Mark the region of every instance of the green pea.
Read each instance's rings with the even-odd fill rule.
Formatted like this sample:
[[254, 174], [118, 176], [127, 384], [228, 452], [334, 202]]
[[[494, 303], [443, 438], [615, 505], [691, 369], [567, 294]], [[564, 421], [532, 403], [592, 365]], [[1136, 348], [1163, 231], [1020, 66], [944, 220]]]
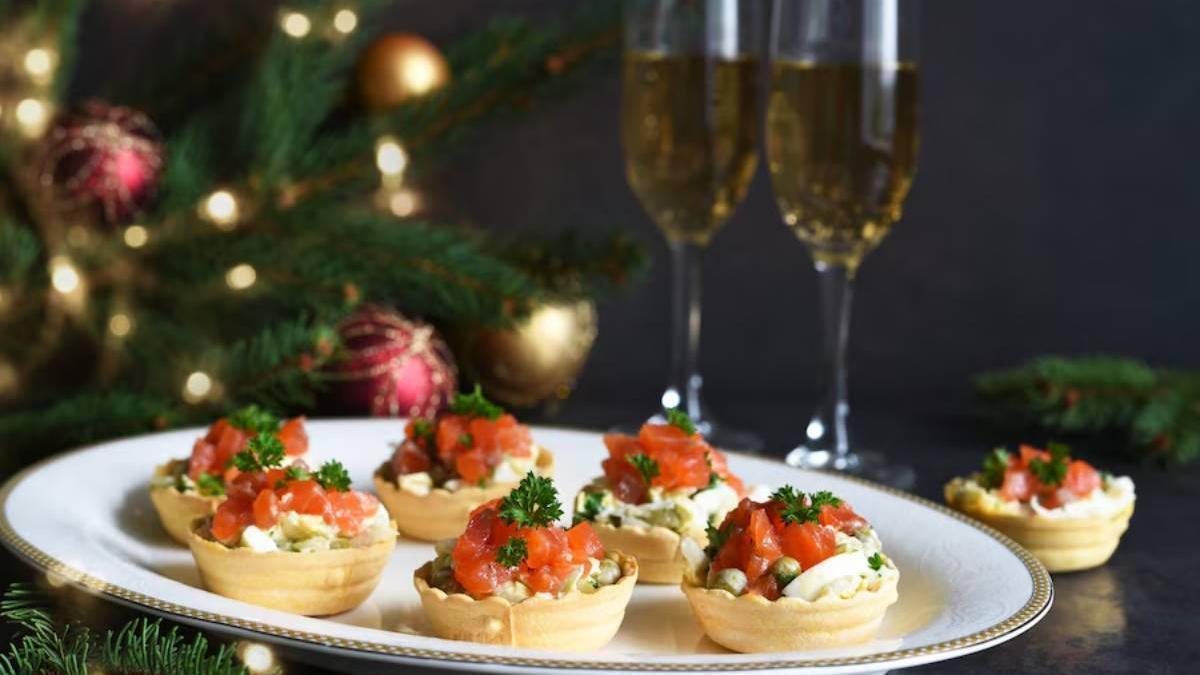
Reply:
[[601, 585], [610, 585], [616, 583], [622, 574], [619, 566], [615, 561], [608, 559], [604, 559], [599, 562], [598, 570], [595, 575], [596, 581]]
[[796, 559], [786, 556], [782, 556], [773, 563], [770, 570], [776, 579], [779, 589], [783, 588], [800, 574], [802, 570], [800, 563]]
[[747, 577], [740, 569], [732, 568], [725, 568], [716, 573], [710, 586], [713, 589], [725, 590], [735, 596], [742, 594], [746, 588], [747, 584]]

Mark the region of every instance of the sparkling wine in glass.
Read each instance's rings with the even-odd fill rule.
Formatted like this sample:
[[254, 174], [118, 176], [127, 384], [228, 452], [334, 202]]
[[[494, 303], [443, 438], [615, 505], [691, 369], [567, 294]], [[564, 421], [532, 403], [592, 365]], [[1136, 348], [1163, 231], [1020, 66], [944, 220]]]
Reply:
[[789, 463], [810, 468], [848, 471], [894, 485], [912, 484], [913, 473], [908, 467], [887, 463], [881, 456], [857, 451], [849, 440], [846, 359], [853, 279], [865, 256], [881, 242], [899, 218], [914, 176], [918, 143], [918, 83], [915, 0], [775, 0], [771, 31], [771, 77], [766, 132], [769, 169], [777, 202], [784, 220], [811, 253], [819, 278], [823, 323], [825, 399], [805, 429], [805, 438], [787, 457]]
[[698, 371], [701, 318], [701, 258], [717, 230], [724, 225], [744, 198], [756, 169], [760, 113], [762, 37], [765, 33], [765, 0], [626, 0], [621, 126], [628, 182], [644, 208], [666, 237], [672, 254], [672, 325], [670, 381], [660, 400], [663, 409], [684, 409], [709, 441], [724, 447], [758, 449], [762, 442], [752, 434], [735, 431], [714, 421], [701, 400], [702, 379]]

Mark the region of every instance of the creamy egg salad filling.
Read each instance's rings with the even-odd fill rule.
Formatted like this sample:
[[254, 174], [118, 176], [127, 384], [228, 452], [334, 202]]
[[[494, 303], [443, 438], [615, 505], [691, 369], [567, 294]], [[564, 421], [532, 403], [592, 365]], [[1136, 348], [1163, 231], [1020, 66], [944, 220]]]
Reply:
[[374, 515], [364, 523], [364, 528], [354, 537], [344, 537], [335, 525], [327, 523], [321, 515], [301, 514], [291, 511], [281, 513], [277, 523], [265, 531], [252, 524], [245, 528], [238, 543], [238, 548], [248, 548], [257, 552], [285, 551], [302, 552], [324, 551], [335, 549], [362, 547], [391, 538], [393, 534], [387, 510], [380, 506]]
[[963, 509], [984, 511], [988, 513], [1031, 516], [1035, 514], [1044, 518], [1059, 519], [1102, 517], [1114, 515], [1122, 511], [1135, 501], [1136, 497], [1133, 481], [1127, 476], [1101, 475], [1101, 485], [1085, 496], [1066, 502], [1055, 508], [1044, 507], [1036, 494], [1027, 502], [1004, 499], [998, 488], [984, 488], [982, 474], [974, 474], [966, 478], [954, 478], [947, 486], [946, 492], [952, 503]]
[[[396, 476], [396, 484], [402, 490], [420, 496], [428, 495], [435, 487], [454, 492], [467, 485], [462, 479], [449, 476], [439, 465], [428, 471], [415, 472]], [[499, 463], [494, 469], [491, 476], [480, 487], [494, 484], [517, 483], [536, 466], [539, 456], [546, 450], [535, 442], [530, 448], [529, 457], [518, 457], [505, 453]]]
[[[496, 586], [494, 594], [514, 604], [530, 598], [554, 599], [575, 593], [591, 594], [604, 586], [615, 584], [623, 575], [614, 553], [602, 558], [589, 557], [586, 564], [577, 565], [563, 581], [556, 593], [541, 592], [532, 593], [530, 588], [520, 581], [512, 580]], [[436, 557], [433, 562], [428, 582], [432, 586], [450, 594], [466, 592], [454, 577], [452, 553], [456, 544], [456, 539], [447, 539], [435, 543]]]
[[[850, 536], [828, 526], [822, 526], [835, 533], [837, 545], [836, 554], [804, 570], [796, 559], [786, 556], [775, 559], [769, 571], [774, 575], [782, 596], [814, 601], [826, 596], [850, 599], [861, 591], [877, 591], [884, 581], [898, 578], [899, 572], [890, 558], [883, 554], [881, 542], [873, 529], [869, 526]], [[702, 548], [694, 541], [688, 539], [681, 542], [681, 550], [688, 567], [690, 580], [707, 588], [725, 590], [736, 596], [744, 593], [747, 586], [746, 574], [736, 567], [713, 572], [710, 568], [710, 561]]]
[[152, 489], [168, 489], [173, 488], [183, 494], [193, 494], [208, 497], [218, 497], [224, 495], [224, 483], [221, 478], [207, 473], [201, 475], [201, 481], [193, 481], [188, 474], [189, 461], [185, 459], [173, 459], [167, 464], [165, 473], [152, 475], [150, 484]]
[[[661, 526], [680, 534], [701, 535], [708, 525], [719, 523], [736, 507], [740, 499], [736, 491], [722, 479], [715, 477], [711, 486], [700, 489], [665, 490], [661, 487], [653, 486], [648, 489], [648, 502], [640, 504], [632, 504], [616, 499], [603, 478], [598, 478], [576, 495], [574, 510], [577, 519], [618, 527], [649, 528], [655, 526]], [[751, 500], [764, 501], [770, 492], [759, 485], [751, 490]]]

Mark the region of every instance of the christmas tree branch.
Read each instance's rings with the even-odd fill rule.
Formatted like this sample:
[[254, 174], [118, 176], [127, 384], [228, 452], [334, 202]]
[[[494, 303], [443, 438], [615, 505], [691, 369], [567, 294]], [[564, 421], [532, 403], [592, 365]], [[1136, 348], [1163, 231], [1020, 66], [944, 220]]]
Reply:
[[986, 413], [995, 420], [1008, 426], [1033, 428], [1057, 435], [1089, 435], [1096, 438], [1119, 436], [1124, 454], [1149, 456], [1169, 463], [1182, 464], [1200, 459], [1200, 373], [1153, 369], [1137, 360], [1108, 357], [1064, 358], [1043, 357], [1015, 369], [985, 373], [975, 379], [975, 388]]

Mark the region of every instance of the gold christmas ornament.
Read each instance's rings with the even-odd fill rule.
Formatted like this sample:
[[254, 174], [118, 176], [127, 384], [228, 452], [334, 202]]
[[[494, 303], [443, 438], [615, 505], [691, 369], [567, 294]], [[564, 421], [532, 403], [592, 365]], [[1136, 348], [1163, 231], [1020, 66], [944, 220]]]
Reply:
[[450, 75], [449, 65], [445, 58], [433, 44], [419, 36], [406, 33], [394, 33], [379, 37], [368, 46], [361, 57], [356, 70], [356, 75], [360, 100], [368, 109], [376, 111], [390, 109], [412, 98], [426, 94], [448, 82]]
[[484, 328], [466, 332], [462, 339], [460, 358], [472, 379], [478, 381], [490, 398], [512, 406], [531, 406], [553, 397], [565, 398], [585, 363], [597, 335], [597, 313], [592, 301], [582, 300], [577, 302], [549, 303], [535, 308], [528, 318], [511, 328], [505, 329]]

